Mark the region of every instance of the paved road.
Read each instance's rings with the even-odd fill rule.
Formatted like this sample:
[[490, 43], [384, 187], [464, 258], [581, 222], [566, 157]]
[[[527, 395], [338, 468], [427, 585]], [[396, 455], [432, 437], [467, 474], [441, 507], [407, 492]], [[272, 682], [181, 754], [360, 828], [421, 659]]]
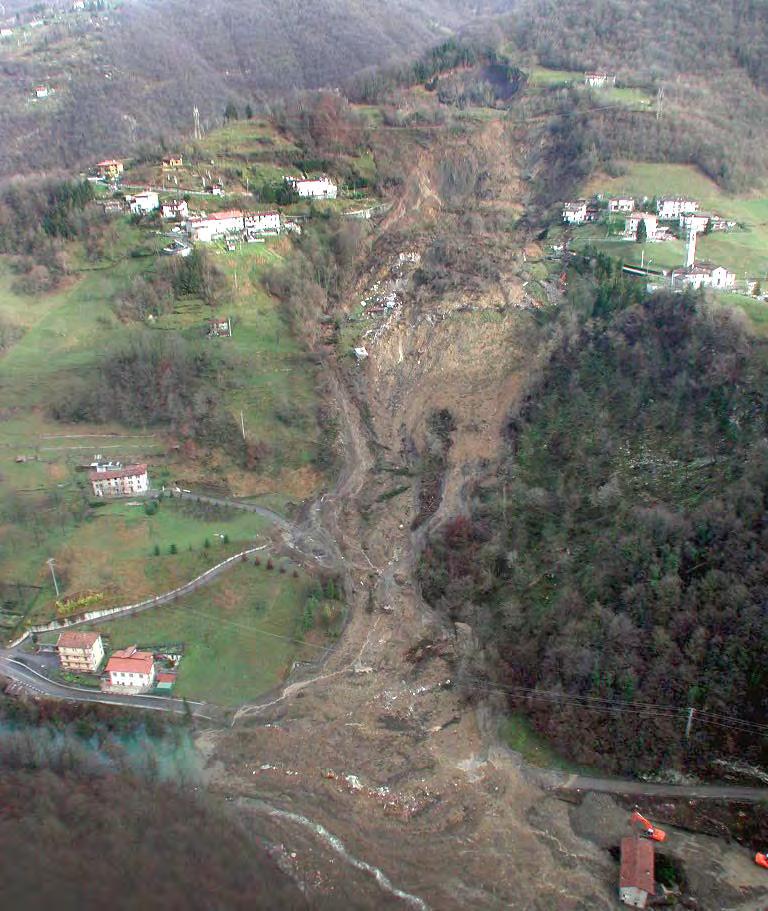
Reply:
[[103, 704], [183, 714], [189, 710], [194, 717], [214, 721], [222, 720], [224, 712], [218, 707], [204, 703], [187, 701], [186, 705], [183, 700], [167, 697], [147, 695], [125, 696], [104, 693], [87, 688], [67, 685], [51, 680], [18, 659], [13, 657], [5, 650], [0, 650], [0, 674], [12, 680], [34, 694], [71, 701]]
[[695, 785], [681, 785], [646, 783], [630, 780], [594, 778], [576, 775], [572, 775], [554, 785], [555, 789], [576, 791], [577, 790], [632, 795], [656, 796], [701, 799], [721, 799], [750, 802], [768, 801], [768, 787], [749, 787], [707, 784]]

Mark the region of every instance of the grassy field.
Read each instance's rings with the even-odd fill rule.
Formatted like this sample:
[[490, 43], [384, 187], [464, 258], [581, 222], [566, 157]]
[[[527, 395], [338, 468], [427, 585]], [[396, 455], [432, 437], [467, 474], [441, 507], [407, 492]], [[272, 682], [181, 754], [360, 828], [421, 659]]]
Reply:
[[[530, 86], [542, 88], [554, 88], [570, 86], [586, 89], [583, 72], [551, 69], [539, 66], [533, 66], [528, 73]], [[593, 89], [597, 99], [607, 104], [614, 104], [642, 110], [653, 104], [653, 98], [646, 92], [640, 88], [608, 86], [600, 89]]]
[[502, 741], [511, 749], [519, 753], [527, 763], [536, 767], [555, 769], [571, 772], [587, 771], [561, 757], [546, 740], [535, 732], [529, 721], [523, 715], [512, 714], [503, 719], [500, 725], [499, 734]]
[[[584, 189], [585, 196], [600, 193], [611, 196], [629, 195], [639, 199], [670, 195], [687, 195], [699, 201], [702, 211], [711, 211], [736, 221], [739, 227], [731, 232], [716, 232], [709, 235], [700, 235], [697, 244], [697, 259], [711, 261], [725, 266], [735, 272], [737, 280], [743, 282], [745, 275], [763, 280], [768, 272], [768, 196], [762, 195], [735, 196], [724, 193], [718, 186], [693, 167], [681, 165], [661, 165], [646, 163], [628, 163], [624, 174], [614, 178], [597, 176], [591, 179]], [[592, 242], [600, 249], [630, 264], [640, 265], [643, 249], [646, 263], [662, 269], [684, 264], [685, 244], [683, 240], [642, 245], [605, 237], [605, 227], [588, 226], [575, 232], [577, 248]]]
[[294, 659], [300, 656], [310, 658], [318, 653], [317, 648], [302, 643], [297, 621], [312, 586], [311, 580], [303, 575], [297, 578], [248, 563], [237, 567], [208, 587], [176, 604], [148, 611], [123, 619], [90, 626], [107, 636], [112, 650], [136, 644], [150, 648], [166, 645], [182, 644], [185, 653], [173, 695], [206, 700], [225, 706], [234, 706], [255, 698], [281, 681], [289, 670]]
[[[111, 425], [64, 425], [49, 417], [49, 404], [62, 379], [93, 367], [107, 345], [131, 329], [116, 319], [110, 303], [133, 276], [156, 268], [156, 257], [131, 255], [135, 250], [156, 248], [164, 240], [123, 220], [114, 221], [120, 235], [110, 258], [94, 266], [81, 260], [76, 247], [70, 253], [71, 275], [64, 287], [49, 295], [17, 295], [12, 288], [14, 276], [7, 261], [0, 260], [0, 319], [24, 331], [0, 360], [0, 384], [3, 390], [3, 423], [0, 435], [0, 585], [14, 585], [14, 604], [8, 613], [0, 612], [0, 631], [10, 632], [25, 614], [29, 623], [49, 617], [54, 609], [46, 560], [52, 556], [60, 567], [65, 591], [105, 590], [116, 604], [161, 591], [188, 580], [217, 559], [201, 550], [205, 538], [219, 532], [228, 534], [231, 546], [258, 533], [262, 521], [240, 513], [221, 528], [165, 506], [156, 517], [144, 517], [143, 507], [110, 506], [88, 511], [88, 483], [76, 467], [90, 462], [96, 453], [125, 462], [148, 461], [154, 486], [179, 478], [199, 489], [210, 482], [228, 485], [235, 494], [274, 499], [284, 509], [314, 492], [322, 479], [311, 463], [319, 433], [316, 421], [315, 371], [289, 329], [275, 301], [263, 292], [260, 281], [264, 268], [291, 255], [290, 241], [242, 246], [232, 254], [219, 249], [217, 259], [237, 287], [227, 311], [236, 326], [232, 339], [211, 339], [210, 344], [229, 345], [240, 366], [239, 381], [226, 404], [238, 424], [241, 410], [249, 439], [258, 440], [264, 453], [258, 469], [248, 472], [219, 453], [204, 462], [169, 449], [163, 433]], [[199, 301], [180, 301], [177, 311], [158, 325], [201, 337], [211, 310]], [[172, 542], [179, 552], [173, 558], [165, 551]], [[160, 558], [153, 555], [155, 543], [162, 551]]]

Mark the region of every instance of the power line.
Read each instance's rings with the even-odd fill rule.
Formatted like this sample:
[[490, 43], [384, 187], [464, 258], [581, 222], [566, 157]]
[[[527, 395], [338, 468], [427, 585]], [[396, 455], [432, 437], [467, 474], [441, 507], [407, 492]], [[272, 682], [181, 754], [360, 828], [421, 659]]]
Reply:
[[[476, 677], [468, 676], [478, 689], [502, 692], [512, 696], [535, 698], [599, 712], [619, 712], [665, 718], [672, 720], [683, 719], [688, 720], [690, 716], [690, 709], [669, 705], [636, 702], [557, 691], [540, 690], [526, 687], [504, 686]], [[697, 720], [708, 725], [762, 735], [768, 734], [768, 725], [716, 713], [707, 712], [696, 709], [695, 716]]]

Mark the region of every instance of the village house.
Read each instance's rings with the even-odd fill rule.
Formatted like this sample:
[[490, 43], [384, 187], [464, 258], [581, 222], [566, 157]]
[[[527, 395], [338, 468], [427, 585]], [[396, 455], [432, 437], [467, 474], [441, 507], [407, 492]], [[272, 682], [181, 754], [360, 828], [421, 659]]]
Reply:
[[13, 28], [0, 28], [0, 39], [5, 39], [13, 37]]
[[69, 671], [95, 673], [99, 668], [104, 657], [104, 650], [101, 636], [97, 633], [83, 632], [71, 630], [60, 634], [57, 643], [57, 651], [62, 668]]
[[212, 213], [208, 215], [189, 219], [186, 223], [186, 228], [189, 238], [193, 241], [208, 243], [225, 236], [244, 231], [244, 213], [239, 210], [228, 210], [222, 212]]
[[635, 208], [635, 198], [623, 197], [608, 200], [608, 211], [613, 214], [620, 213], [629, 214], [633, 212]]
[[164, 201], [161, 206], [162, 219], [184, 220], [188, 218], [189, 214], [189, 210], [188, 203], [184, 200]]
[[630, 239], [636, 239], [640, 223], [644, 221], [646, 232], [646, 237], [648, 241], [652, 241], [656, 240], [658, 227], [658, 219], [655, 214], [642, 212], [633, 212], [625, 218], [625, 225], [624, 236]]
[[124, 201], [117, 199], [109, 199], [103, 202], [103, 210], [106, 215], [112, 215], [121, 214], [124, 210]]
[[208, 337], [231, 337], [232, 333], [231, 328], [231, 323], [229, 317], [214, 317], [209, 320], [208, 327]]
[[654, 848], [652, 842], [635, 837], [626, 837], [621, 840], [621, 859], [619, 893], [621, 902], [631, 907], [640, 908], [645, 908], [649, 897], [654, 895], [655, 891], [654, 876]]
[[155, 680], [155, 674], [154, 657], [152, 653], [139, 651], [135, 645], [122, 650], [115, 651], [109, 659], [105, 668], [106, 680], [106, 687], [118, 689], [131, 693], [139, 693], [151, 688]]
[[118, 160], [105, 160], [98, 163], [95, 167], [96, 174], [100, 178], [109, 181], [113, 181], [119, 178], [123, 173], [124, 169], [123, 162]]
[[162, 158], [162, 170], [174, 170], [183, 166], [183, 157], [180, 155], [168, 155]]
[[132, 215], [143, 215], [148, 214], [158, 209], [160, 205], [159, 198], [157, 192], [151, 191], [147, 191], [131, 196], [126, 196], [126, 201], [128, 204]]
[[704, 262], [697, 262], [690, 266], [681, 267], [672, 271], [671, 278], [673, 288], [680, 290], [688, 289], [697, 290], [704, 288], [709, 288], [715, 290], [727, 290], [733, 288], [735, 284], [735, 274], [724, 267]]
[[660, 220], [675, 220], [679, 219], [681, 215], [687, 215], [697, 212], [699, 208], [699, 204], [697, 201], [681, 197], [665, 197], [657, 199], [657, 215]]
[[606, 72], [590, 72], [585, 73], [584, 80], [585, 85], [596, 88], [602, 88], [608, 86], [615, 86], [616, 82], [616, 78], [615, 74], [610, 74]]
[[222, 196], [224, 192], [223, 184], [217, 182], [209, 185], [205, 188], [206, 192], [212, 195], [217, 196]]
[[162, 255], [171, 256], [178, 256], [185, 258], [193, 252], [193, 248], [189, 244], [182, 241], [182, 240], [177, 239], [162, 249]]
[[705, 232], [712, 216], [708, 213], [701, 213], [697, 212], [693, 213], [681, 214], [679, 221], [680, 228], [687, 233], [693, 230], [696, 234]]
[[148, 468], [146, 464], [137, 464], [123, 467], [113, 467], [99, 466], [96, 470], [89, 473], [89, 481], [91, 482], [94, 496], [99, 497], [115, 497], [130, 496], [144, 493], [149, 490]]
[[564, 222], [578, 225], [586, 223], [587, 219], [587, 202], [582, 200], [572, 202], [568, 202], [564, 205], [562, 214]]
[[338, 187], [326, 176], [324, 175], [319, 177], [311, 179], [286, 177], [285, 180], [296, 192], [302, 198], [315, 198], [336, 199], [338, 194]]
[[248, 239], [251, 235], [274, 234], [279, 234], [281, 229], [281, 218], [278, 212], [248, 212], [244, 214], [244, 228]]
[[33, 91], [35, 99], [43, 99], [48, 97], [53, 94], [53, 90], [50, 86], [46, 85], [38, 85], [34, 87]]

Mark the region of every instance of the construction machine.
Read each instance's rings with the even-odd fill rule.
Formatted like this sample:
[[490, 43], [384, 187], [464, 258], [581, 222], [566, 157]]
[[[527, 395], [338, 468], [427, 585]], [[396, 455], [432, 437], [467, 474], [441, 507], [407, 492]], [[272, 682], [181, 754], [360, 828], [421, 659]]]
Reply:
[[764, 852], [757, 852], [754, 859], [756, 864], [764, 868], [768, 869], [768, 851]]
[[664, 842], [666, 839], [666, 833], [654, 825], [640, 813], [636, 807], [631, 816], [631, 823], [639, 825], [641, 827], [643, 835], [653, 841], [658, 842]]

